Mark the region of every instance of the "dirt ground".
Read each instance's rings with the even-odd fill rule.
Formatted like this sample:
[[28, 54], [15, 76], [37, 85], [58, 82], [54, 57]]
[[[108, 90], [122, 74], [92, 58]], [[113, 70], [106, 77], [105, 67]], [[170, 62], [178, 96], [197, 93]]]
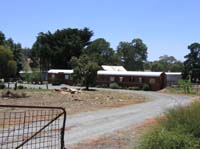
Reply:
[[[112, 108], [119, 107], [127, 105], [140, 103], [143, 102], [148, 101], [148, 99], [141, 95], [137, 95], [132, 93], [128, 93], [112, 91], [82, 91], [79, 93], [74, 94], [68, 93], [69, 92], [63, 93], [57, 92], [53, 90], [24, 90], [12, 91], [11, 89], [12, 92], [22, 94], [20, 93], [24, 93], [29, 97], [21, 98], [14, 98], [16, 99], [8, 98], [4, 98], [0, 97], [0, 104], [24, 105], [28, 105], [47, 106], [57, 106], [66, 108], [67, 114], [72, 114], [96, 110], [104, 108]], [[1, 94], [7, 90], [0, 90], [0, 95], [3, 95]]]

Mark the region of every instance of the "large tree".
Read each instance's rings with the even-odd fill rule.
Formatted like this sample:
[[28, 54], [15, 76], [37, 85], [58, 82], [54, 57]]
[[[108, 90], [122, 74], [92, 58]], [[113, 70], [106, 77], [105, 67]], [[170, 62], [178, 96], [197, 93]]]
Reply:
[[162, 64], [164, 69], [162, 70], [166, 72], [170, 71], [170, 67], [175, 63], [177, 62], [176, 58], [173, 56], [164, 55], [159, 57], [159, 62]]
[[138, 39], [133, 39], [132, 42], [120, 42], [117, 48], [117, 52], [120, 59], [120, 64], [124, 66], [127, 70], [133, 70], [135, 71], [140, 70], [144, 70], [144, 62], [146, 62], [147, 58], [147, 47], [143, 42], [141, 39], [137, 38]]
[[151, 66], [151, 71], [159, 72], [164, 71], [164, 65], [158, 61], [154, 61]]
[[88, 55], [88, 56], [100, 65], [112, 65], [114, 62], [114, 54], [115, 54], [114, 50], [110, 47], [110, 43], [106, 41], [106, 40], [102, 38], [99, 38], [95, 40], [90, 43], [84, 51], [84, 54]]
[[4, 33], [0, 31], [0, 45], [3, 45], [5, 41], [5, 37]]
[[193, 82], [200, 82], [200, 43], [192, 43], [192, 44], [188, 46], [189, 51], [190, 49], [189, 55], [188, 53], [185, 57], [186, 61], [185, 59], [184, 63], [183, 78], [185, 79], [189, 79]]
[[79, 57], [83, 49], [84, 48], [88, 45], [91, 38], [93, 34], [94, 33], [87, 28], [81, 29], [75, 29], [67, 28], [69, 29], [58, 30], [54, 33], [49, 32], [45, 33], [40, 33], [38, 36], [36, 41], [33, 45], [32, 50], [32, 54], [35, 59], [33, 60], [38, 61], [39, 61], [41, 70], [46, 70], [50, 68], [59, 68], [63, 69], [70, 68], [70, 62], [69, 64], [70, 59], [74, 56]]
[[13, 57], [13, 53], [9, 48], [2, 46], [0, 46], [0, 78], [5, 78], [5, 79], [10, 77], [14, 77], [16, 73], [16, 69], [17, 69], [16, 63], [13, 59], [14, 55]]
[[74, 72], [73, 76], [73, 80], [77, 83], [86, 87], [87, 90], [89, 90], [89, 87], [95, 84], [95, 82], [97, 75], [97, 71], [99, 68], [98, 64], [90, 59], [91, 58], [86, 55], [82, 55], [78, 58], [74, 57], [71, 59], [71, 63], [73, 67]]
[[23, 49], [20, 43], [15, 43], [12, 38], [10, 38], [6, 39], [5, 34], [4, 36], [3, 32], [0, 31], [0, 45], [6, 47], [12, 51], [14, 60], [16, 61], [17, 65], [17, 73], [21, 70], [23, 69], [23, 65], [26, 61], [26, 57], [23, 52]]

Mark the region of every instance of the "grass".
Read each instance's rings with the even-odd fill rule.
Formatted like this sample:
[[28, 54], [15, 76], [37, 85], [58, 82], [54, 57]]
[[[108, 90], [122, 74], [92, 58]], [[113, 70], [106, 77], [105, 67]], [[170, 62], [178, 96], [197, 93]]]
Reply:
[[164, 92], [177, 94], [181, 94], [194, 95], [200, 95], [200, 88], [194, 89], [191, 88], [189, 93], [185, 93], [183, 89], [178, 87], [167, 87], [164, 91]]
[[162, 149], [195, 149], [200, 148], [200, 102], [196, 102], [186, 107], [179, 107], [167, 111], [164, 118], [158, 120], [158, 125], [156, 125], [153, 129], [143, 136], [142, 136], [139, 148], [142, 149], [153, 149], [157, 148]]

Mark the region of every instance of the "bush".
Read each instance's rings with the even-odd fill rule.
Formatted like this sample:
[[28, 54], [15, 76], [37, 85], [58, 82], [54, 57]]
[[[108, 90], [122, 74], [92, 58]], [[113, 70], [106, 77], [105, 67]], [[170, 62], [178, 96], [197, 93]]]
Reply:
[[180, 80], [178, 83], [181, 89], [182, 88], [183, 89], [185, 94], [188, 93], [190, 93], [192, 85], [190, 81], [186, 80]]
[[22, 85], [20, 85], [16, 88], [21, 89], [26, 89], [26, 87]]
[[142, 90], [147, 91], [151, 90], [149, 84], [144, 84], [142, 88]]
[[146, 148], [151, 149], [156, 148], [157, 145], [161, 149], [170, 149], [172, 148], [177, 149], [181, 148], [194, 149], [200, 148], [200, 103], [197, 102], [187, 107], [179, 107], [175, 109], [168, 110], [165, 115], [165, 118], [159, 121], [159, 126], [144, 136], [142, 140], [141, 139], [140, 148], [142, 149]]
[[4, 83], [2, 82], [0, 82], [0, 89], [5, 89], [6, 87]]
[[196, 149], [200, 147], [198, 144], [198, 139], [192, 137], [188, 134], [186, 135], [177, 131], [168, 131], [164, 129], [161, 128], [154, 131], [149, 135], [145, 136], [145, 138], [143, 139], [141, 144], [139, 148], [142, 149], [158, 149], [156, 148], [163, 149]]
[[114, 83], [112, 83], [108, 86], [112, 89], [120, 89], [121, 88], [115, 81]]
[[128, 87], [129, 90], [141, 90], [141, 87], [140, 87], [134, 86], [136, 87]]

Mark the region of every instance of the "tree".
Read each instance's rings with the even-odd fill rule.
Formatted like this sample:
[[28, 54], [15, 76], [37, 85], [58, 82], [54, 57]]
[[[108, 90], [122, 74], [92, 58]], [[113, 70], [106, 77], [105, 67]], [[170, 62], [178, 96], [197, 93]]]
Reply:
[[91, 59], [100, 65], [106, 64], [107, 65], [112, 65], [114, 62], [114, 51], [111, 47], [110, 49], [110, 43], [106, 41], [106, 40], [102, 38], [99, 38], [91, 42], [85, 50], [84, 49], [84, 54], [88, 55]]
[[173, 72], [182, 72], [184, 67], [183, 63], [180, 61], [175, 62], [173, 65], [170, 66], [170, 71]]
[[0, 46], [0, 78], [7, 78], [11, 76], [14, 76], [16, 72], [16, 68], [15, 66], [16, 62], [14, 61], [13, 60], [13, 53], [9, 48], [2, 46]]
[[35, 60], [35, 61], [39, 61], [41, 70], [46, 70], [50, 68], [64, 69], [69, 68], [71, 67], [69, 62], [70, 60], [73, 56], [78, 57], [79, 57], [82, 52], [83, 48], [85, 48], [89, 43], [91, 36], [92, 38], [93, 32], [88, 29], [89, 28], [79, 29], [75, 29], [67, 28], [69, 29], [58, 30], [54, 33], [49, 32], [47, 33], [39, 33], [35, 43], [33, 45], [32, 50], [32, 54]]
[[171, 65], [172, 65], [177, 62], [177, 61], [174, 56], [162, 55], [164, 56], [160, 56], [159, 58], [159, 62], [162, 63], [164, 69], [162, 70], [166, 72], [170, 71], [170, 69]]
[[5, 40], [5, 34], [4, 36], [3, 32], [0, 31], [0, 45], [3, 45]]
[[7, 69], [7, 76], [10, 77], [15, 77], [15, 76], [17, 72], [17, 65], [16, 61], [12, 60], [10, 60], [9, 62], [8, 60]]
[[86, 90], [89, 90], [89, 86], [94, 85], [95, 83], [96, 78], [97, 74], [97, 71], [99, 68], [98, 64], [92, 61], [91, 60], [87, 55], [81, 55], [79, 58], [79, 59], [75, 57], [72, 57], [71, 62], [72, 66], [74, 67], [73, 70], [74, 70], [73, 79], [76, 83], [80, 83], [81, 85], [86, 86]]
[[17, 73], [21, 70], [23, 69], [23, 65], [25, 62], [26, 58], [23, 52], [23, 49], [20, 43], [16, 43], [11, 39], [13, 38], [8, 38], [7, 40], [5, 36], [0, 30], [0, 45], [1, 45], [10, 49], [13, 53], [13, 57], [17, 64]]
[[144, 70], [144, 62], [146, 62], [147, 58], [147, 47], [143, 42], [141, 39], [133, 39], [132, 42], [120, 42], [118, 47], [117, 48], [117, 52], [119, 56], [120, 60], [120, 64], [124, 66], [127, 70]]
[[188, 46], [188, 48], [190, 51], [190, 53], [185, 56], [186, 61], [185, 59], [184, 63], [183, 76], [184, 79], [190, 79], [191, 81], [192, 82], [197, 83], [195, 82], [200, 82], [200, 44], [198, 43], [192, 43], [192, 44]]
[[151, 71], [160, 72], [164, 71], [164, 65], [158, 61], [154, 61], [152, 64]]

